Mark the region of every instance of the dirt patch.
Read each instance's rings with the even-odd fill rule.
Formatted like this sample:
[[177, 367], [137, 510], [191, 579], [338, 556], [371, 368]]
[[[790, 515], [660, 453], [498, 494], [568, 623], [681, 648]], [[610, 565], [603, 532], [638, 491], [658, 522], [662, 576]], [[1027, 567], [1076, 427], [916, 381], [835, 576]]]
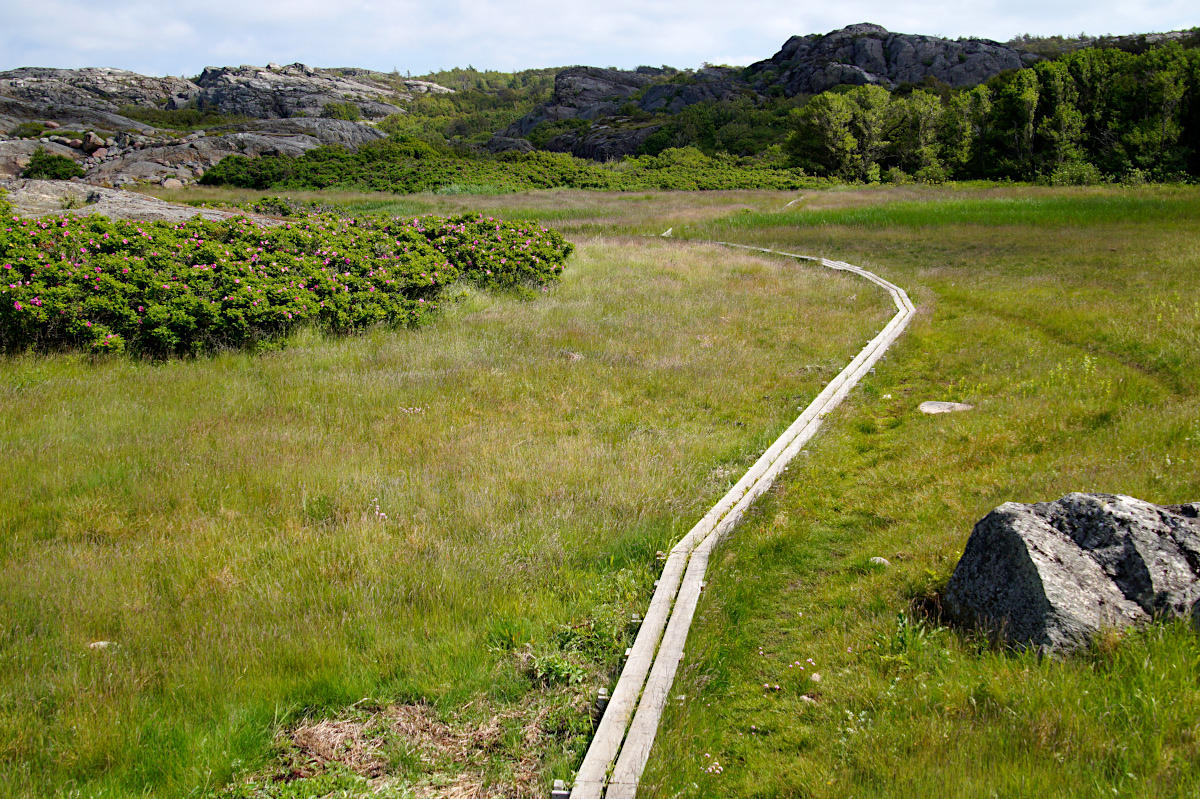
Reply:
[[566, 713], [578, 718], [588, 718], [590, 707], [581, 689], [563, 689], [540, 693], [535, 701], [501, 709], [489, 708], [481, 697], [447, 718], [429, 705], [395, 705], [356, 713], [346, 718], [321, 720], [302, 724], [281, 738], [282, 766], [268, 777], [269, 782], [286, 783], [313, 778], [330, 771], [347, 770], [367, 780], [373, 790], [404, 789], [406, 794], [421, 798], [450, 797], [457, 799], [531, 799], [545, 794], [545, 780], [541, 774], [545, 754], [566, 731], [556, 718]]

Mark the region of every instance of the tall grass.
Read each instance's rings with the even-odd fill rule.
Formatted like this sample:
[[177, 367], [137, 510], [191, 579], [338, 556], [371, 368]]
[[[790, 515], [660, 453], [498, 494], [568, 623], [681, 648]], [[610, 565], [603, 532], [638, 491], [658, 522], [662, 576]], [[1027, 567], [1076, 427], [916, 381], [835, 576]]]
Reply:
[[[656, 550], [667, 548], [890, 314], [885, 302], [842, 275], [721, 250], [625, 239], [583, 242], [560, 287], [532, 301], [468, 293], [429, 327], [334, 339], [303, 331], [278, 352], [258, 356], [241, 353], [159, 363], [62, 355], [6, 358], [0, 370], [0, 755], [0, 796], [182, 795], [212, 789], [268, 762], [274, 733], [303, 717], [336, 713], [365, 697], [459, 708], [476, 696], [511, 697], [542, 690], [509, 666], [506, 646], [543, 642], [592, 612], [598, 584], [622, 569], [650, 578]], [[570, 763], [581, 752], [557, 752], [546, 761]]]
[[[1200, 311], [1194, 288], [1200, 265], [1200, 193], [1191, 189], [1062, 193], [1015, 190], [1018, 201], [890, 202], [891, 194], [876, 192], [873, 207], [730, 219], [688, 233], [734, 237], [749, 243], [830, 255], [867, 267], [906, 287], [922, 311], [904, 338], [791, 469], [783, 486], [718, 554], [674, 693], [687, 697], [670, 708], [643, 784], [644, 795], [670, 797], [1194, 796], [1200, 788], [1200, 640], [1184, 623], [1160, 622], [1143, 631], [1100, 639], [1092, 650], [1056, 661], [992, 646], [987, 639], [942, 624], [935, 606], [974, 522], [999, 503], [1048, 501], [1073, 490], [1124, 493], [1165, 504], [1200, 499]], [[976, 406], [972, 412], [929, 418], [916, 409], [926, 399], [959, 400]]]

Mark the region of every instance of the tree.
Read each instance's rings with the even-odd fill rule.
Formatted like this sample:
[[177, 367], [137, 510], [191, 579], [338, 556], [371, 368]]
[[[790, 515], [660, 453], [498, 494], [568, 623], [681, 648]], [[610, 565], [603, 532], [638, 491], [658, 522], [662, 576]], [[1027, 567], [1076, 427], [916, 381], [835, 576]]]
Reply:
[[1033, 68], [1039, 80], [1041, 120], [1037, 127], [1037, 132], [1044, 142], [1043, 155], [1052, 170], [1071, 162], [1082, 161], [1083, 154], [1079, 146], [1084, 134], [1084, 117], [1075, 105], [1078, 95], [1074, 80], [1067, 65], [1062, 62], [1041, 62]]
[[894, 134], [893, 150], [900, 161], [900, 166], [912, 174], [920, 175], [924, 171], [928, 176], [941, 169], [941, 143], [938, 136], [945, 111], [939, 96], [930, 92], [919, 90], [893, 102]]
[[854, 160], [855, 177], [865, 182], [877, 182], [879, 178], [879, 163], [891, 145], [890, 136], [893, 121], [891, 110], [893, 101], [890, 92], [876, 85], [863, 85], [853, 89], [845, 94], [852, 108], [851, 130], [857, 142]]
[[956, 175], [976, 174], [980, 171], [977, 162], [983, 149], [980, 144], [989, 136], [993, 103], [991, 89], [981, 85], [954, 96], [943, 114], [940, 135], [943, 159]]
[[793, 130], [786, 142], [785, 147], [791, 164], [819, 175], [852, 179], [858, 142], [851, 130], [854, 110], [845, 95], [826, 92], [814, 97], [803, 107], [792, 112]]
[[1012, 177], [1029, 178], [1034, 175], [1033, 161], [1036, 125], [1036, 116], [1039, 99], [1039, 85], [1036, 75], [1032, 70], [1022, 69], [1002, 76], [996, 91], [993, 109], [994, 169], [1002, 175]]

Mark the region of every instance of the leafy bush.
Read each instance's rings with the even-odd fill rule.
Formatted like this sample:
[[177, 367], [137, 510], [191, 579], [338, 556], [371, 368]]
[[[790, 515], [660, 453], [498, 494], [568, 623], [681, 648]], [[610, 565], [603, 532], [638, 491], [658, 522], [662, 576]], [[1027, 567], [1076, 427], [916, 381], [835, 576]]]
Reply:
[[351, 102], [331, 102], [322, 107], [321, 117], [335, 119], [351, 121], [358, 121], [361, 117], [361, 113], [359, 107], [355, 104]]
[[117, 110], [120, 115], [155, 127], [182, 130], [205, 129], [249, 121], [248, 117], [221, 114], [192, 107], [173, 109], [150, 108], [134, 105], [124, 105]]
[[1104, 181], [1104, 177], [1098, 168], [1091, 163], [1083, 162], [1075, 162], [1062, 165], [1053, 171], [1050, 175], [1047, 182], [1053, 186], [1085, 186], [1098, 185]]
[[46, 129], [42, 124], [35, 122], [26, 122], [17, 125], [9, 131], [9, 135], [13, 137], [24, 138], [38, 138], [42, 136]]
[[81, 177], [86, 173], [74, 161], [65, 156], [50, 153], [39, 146], [32, 156], [29, 164], [22, 173], [22, 177], [40, 179], [65, 180], [75, 177]]
[[244, 217], [215, 223], [196, 219], [183, 224], [113, 221], [97, 216], [18, 220], [0, 234], [0, 346], [5, 350], [79, 348], [99, 353], [126, 349], [156, 357], [201, 352], [215, 347], [248, 345], [281, 336], [302, 323], [313, 323], [334, 332], [354, 331], [375, 324], [407, 325], [420, 322], [433, 312], [445, 285], [464, 278], [490, 290], [545, 285], [557, 279], [573, 247], [558, 234], [532, 225], [504, 222], [483, 216], [343, 219], [328, 215], [310, 215], [296, 222], [266, 227]]
[[339, 187], [408, 193], [437, 190], [451, 186], [471, 186], [473, 191], [516, 191], [561, 187], [604, 190], [639, 190], [656, 189], [701, 190], [762, 188], [791, 190], [821, 183], [796, 170], [741, 163], [731, 159], [709, 160], [698, 151], [685, 149], [660, 161], [658, 157], [644, 156], [621, 162], [616, 170], [565, 154], [541, 152], [504, 154], [494, 158], [465, 158], [448, 155], [417, 139], [396, 136], [363, 146], [355, 153], [340, 147], [321, 147], [300, 156], [226, 157], [204, 175], [200, 183], [259, 189], [318, 189]]

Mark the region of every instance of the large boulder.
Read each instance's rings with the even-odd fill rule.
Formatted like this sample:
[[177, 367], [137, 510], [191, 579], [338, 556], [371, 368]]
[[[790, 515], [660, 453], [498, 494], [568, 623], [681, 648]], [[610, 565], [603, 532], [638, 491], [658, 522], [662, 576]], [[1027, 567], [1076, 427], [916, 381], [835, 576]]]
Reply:
[[1053, 653], [1085, 647], [1099, 630], [1132, 626], [1156, 617], [1193, 616], [1200, 597], [1200, 503], [1175, 506], [1160, 506], [1122, 495], [1072, 493], [1054, 502], [1029, 504], [1004, 503], [976, 524], [944, 596], [946, 609], [963, 624], [976, 624], [999, 634], [1012, 643]]

